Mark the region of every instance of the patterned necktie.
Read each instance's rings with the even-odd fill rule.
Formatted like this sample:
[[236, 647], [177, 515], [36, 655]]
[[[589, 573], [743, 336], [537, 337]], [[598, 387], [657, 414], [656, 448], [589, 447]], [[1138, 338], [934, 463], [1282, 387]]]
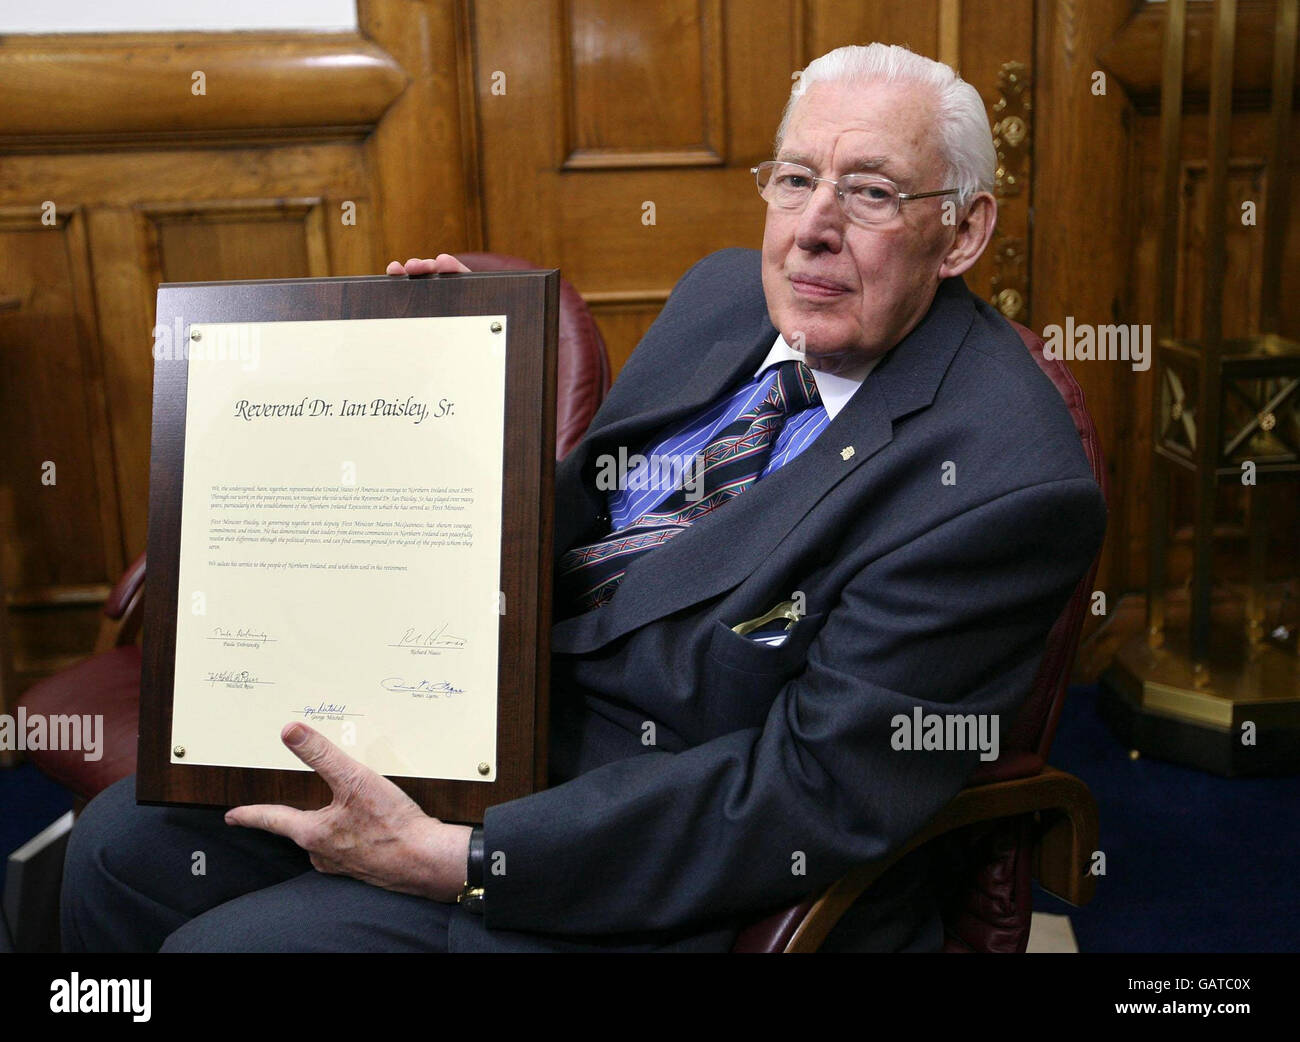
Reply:
[[641, 555], [661, 545], [705, 515], [751, 487], [764, 471], [774, 444], [788, 416], [821, 403], [812, 372], [803, 362], [789, 360], [776, 367], [777, 380], [765, 398], [717, 433], [687, 470], [680, 485], [655, 509], [642, 515], [632, 524], [595, 542], [569, 550], [561, 559], [558, 579], [561, 601], [582, 613], [601, 606], [611, 600], [629, 565]]

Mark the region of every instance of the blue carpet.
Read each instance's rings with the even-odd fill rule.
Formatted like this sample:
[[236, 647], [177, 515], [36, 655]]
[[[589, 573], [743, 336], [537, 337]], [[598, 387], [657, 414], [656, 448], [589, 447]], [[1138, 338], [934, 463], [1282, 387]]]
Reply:
[[67, 790], [46, 778], [31, 763], [24, 763], [15, 768], [0, 768], [0, 893], [3, 893], [4, 877], [9, 855], [73, 807], [73, 795]]
[[1106, 856], [1106, 875], [1098, 879], [1096, 898], [1077, 910], [1036, 888], [1034, 910], [1069, 915], [1081, 952], [1300, 952], [1300, 777], [1228, 779], [1156, 760], [1132, 759], [1098, 716], [1096, 686], [1070, 689], [1049, 762], [1083, 779], [1099, 804], [1100, 847]]

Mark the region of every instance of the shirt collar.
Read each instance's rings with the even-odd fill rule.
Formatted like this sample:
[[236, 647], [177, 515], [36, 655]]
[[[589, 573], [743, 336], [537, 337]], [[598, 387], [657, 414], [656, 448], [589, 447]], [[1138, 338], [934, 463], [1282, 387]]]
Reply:
[[[815, 369], [811, 369], [823, 406], [832, 421], [879, 361], [881, 356], [877, 356], [838, 374], [832, 374]], [[791, 348], [780, 333], [767, 355], [754, 374], [755, 379], [771, 366], [787, 360], [805, 361], [804, 353]]]

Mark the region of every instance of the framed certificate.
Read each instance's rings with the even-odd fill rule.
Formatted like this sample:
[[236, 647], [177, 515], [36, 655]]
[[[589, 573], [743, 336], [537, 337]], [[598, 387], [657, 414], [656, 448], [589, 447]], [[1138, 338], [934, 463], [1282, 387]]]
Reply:
[[221, 806], [269, 802], [309, 808], [329, 802], [328, 787], [281, 744], [279, 732], [291, 720], [305, 721], [358, 760], [394, 780], [429, 813], [448, 821], [480, 822], [486, 808], [545, 785], [558, 271], [163, 284], [157, 306], [148, 559], [137, 800]]

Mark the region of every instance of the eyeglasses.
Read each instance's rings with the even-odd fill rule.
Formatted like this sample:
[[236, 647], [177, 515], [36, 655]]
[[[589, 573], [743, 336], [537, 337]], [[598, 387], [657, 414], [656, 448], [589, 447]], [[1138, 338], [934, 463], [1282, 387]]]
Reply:
[[818, 177], [814, 170], [799, 164], [782, 161], [766, 161], [751, 169], [755, 177], [760, 195], [771, 205], [786, 211], [803, 211], [820, 181], [832, 185], [842, 210], [848, 218], [862, 224], [879, 224], [893, 219], [899, 212], [902, 201], [954, 194], [960, 191], [956, 188], [916, 193], [902, 193], [895, 183], [878, 175], [866, 173], [849, 173], [837, 179]]

